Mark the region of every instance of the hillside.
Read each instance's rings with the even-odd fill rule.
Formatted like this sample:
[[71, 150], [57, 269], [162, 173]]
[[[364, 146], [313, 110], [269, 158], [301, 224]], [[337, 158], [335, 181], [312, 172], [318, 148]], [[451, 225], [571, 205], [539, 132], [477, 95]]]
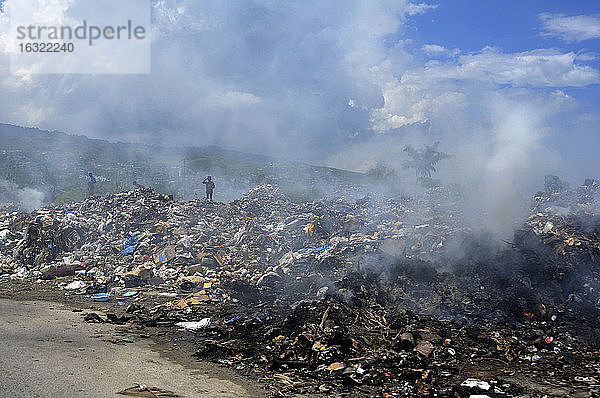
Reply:
[[16, 196], [8, 191], [24, 188], [32, 188], [43, 194], [43, 202], [66, 202], [83, 199], [86, 193], [85, 177], [90, 170], [98, 178], [98, 190], [100, 194], [119, 192], [129, 189], [135, 181], [163, 193], [172, 194], [181, 199], [189, 199], [202, 194], [202, 181], [206, 175], [212, 175], [217, 182], [216, 199], [222, 201], [233, 200], [255, 185], [265, 183], [277, 185], [293, 199], [299, 201], [328, 196], [333, 192], [338, 192], [365, 182], [365, 176], [359, 173], [286, 161], [265, 156], [234, 151], [215, 146], [197, 147], [163, 147], [142, 144], [116, 143], [58, 132], [0, 124], [0, 181], [5, 182], [0, 187], [5, 191], [0, 197], [3, 202]]

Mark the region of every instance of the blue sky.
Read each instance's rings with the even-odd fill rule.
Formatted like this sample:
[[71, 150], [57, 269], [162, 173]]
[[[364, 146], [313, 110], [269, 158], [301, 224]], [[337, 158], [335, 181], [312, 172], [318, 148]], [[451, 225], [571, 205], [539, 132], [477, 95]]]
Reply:
[[[497, 47], [506, 52], [520, 52], [542, 48], [555, 48], [564, 51], [600, 53], [600, 37], [576, 41], [572, 39], [566, 40], [556, 35], [549, 35], [542, 14], [548, 14], [569, 16], [596, 15], [596, 24], [600, 17], [600, 1], [565, 1], [561, 0], [539, 1], [487, 1], [449, 0], [438, 4], [436, 8], [424, 14], [415, 16], [408, 33], [415, 41], [416, 46], [435, 43], [451, 49], [457, 48], [465, 52], [476, 52], [487, 46]], [[600, 90], [580, 90], [565, 88], [574, 94], [596, 100]], [[600, 60], [596, 58], [585, 63], [596, 68], [600, 67]]]
[[[504, 52], [513, 53], [545, 48], [557, 49], [562, 52], [589, 53], [594, 58], [581, 63], [600, 70], [600, 33], [600, 1], [483, 1], [449, 0], [437, 4], [436, 8], [424, 14], [415, 16], [407, 33], [414, 41], [416, 48], [423, 45], [433, 43], [452, 49], [459, 49], [463, 52], [477, 52], [487, 46], [497, 47]], [[560, 90], [575, 99], [579, 106], [578, 112], [589, 114], [591, 121], [568, 126], [572, 133], [566, 139], [564, 133], [547, 140], [547, 145], [560, 153], [568, 164], [564, 167], [570, 170], [570, 178], [580, 178], [582, 170], [586, 169], [593, 175], [598, 175], [600, 168], [597, 159], [597, 150], [600, 146], [600, 133], [597, 128], [598, 123], [597, 116], [600, 109], [600, 86], [596, 82], [582, 87], [559, 86]], [[579, 33], [579, 37], [557, 32], [550, 32], [545, 22], [553, 18], [591, 16], [596, 20], [591, 22], [595, 29], [596, 34], [591, 37]], [[560, 167], [556, 172], [561, 173]]]
[[539, 15], [544, 13], [557, 14], [563, 14], [567, 16], [588, 15], [600, 13], [600, 3], [592, 0], [580, 1], [549, 0], [545, 1], [486, 1], [464, 0], [447, 0], [438, 4], [436, 8], [424, 14], [415, 17], [414, 30], [419, 40], [425, 42], [441, 43], [449, 47], [458, 47], [466, 51], [476, 51], [485, 46], [493, 45], [500, 46], [507, 51], [521, 51], [560, 44], [555, 37], [543, 37], [544, 27]]
[[[600, 142], [597, 126], [600, 119], [600, 1], [496, 1], [446, 0], [442, 2], [397, 0], [283, 2], [272, 0], [199, 1], [195, 0], [153, 0], [152, 69], [151, 75], [35, 75], [26, 70], [11, 75], [8, 55], [0, 55], [0, 97], [8, 99], [0, 109], [0, 121], [116, 140], [188, 145], [218, 144], [230, 148], [364, 171], [379, 162], [401, 169], [406, 144], [421, 145], [439, 141], [442, 149], [455, 155], [439, 173], [445, 181], [472, 184], [486, 180], [527, 192], [548, 172], [578, 183], [586, 176], [600, 176], [596, 152]], [[36, 4], [49, 16], [63, 0], [53, 5], [41, 0], [4, 0], [5, 5]], [[8, 40], [10, 15], [0, 15], [0, 38]]]

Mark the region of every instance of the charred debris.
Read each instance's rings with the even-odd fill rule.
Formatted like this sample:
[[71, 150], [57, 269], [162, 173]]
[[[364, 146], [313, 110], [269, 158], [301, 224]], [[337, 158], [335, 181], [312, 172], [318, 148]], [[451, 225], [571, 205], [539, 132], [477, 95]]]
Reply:
[[435, 396], [466, 397], [598, 396], [600, 389], [599, 273], [600, 253], [599, 185], [594, 180], [579, 188], [535, 195], [529, 216], [509, 241], [500, 244], [462, 223], [461, 196], [443, 188], [432, 188], [419, 198], [369, 196], [350, 202], [343, 199], [293, 203], [273, 185], [259, 185], [237, 200], [226, 204], [202, 200], [179, 202], [146, 188], [102, 197], [91, 197], [79, 203], [52, 206], [27, 214], [9, 210], [0, 214], [0, 280], [3, 285], [22, 279], [64, 290], [71, 295], [114, 304], [106, 315], [84, 314], [87, 321], [132, 324], [141, 330], [164, 329], [188, 335], [199, 358], [213, 360], [262, 380], [275, 395], [320, 394], [332, 396]]

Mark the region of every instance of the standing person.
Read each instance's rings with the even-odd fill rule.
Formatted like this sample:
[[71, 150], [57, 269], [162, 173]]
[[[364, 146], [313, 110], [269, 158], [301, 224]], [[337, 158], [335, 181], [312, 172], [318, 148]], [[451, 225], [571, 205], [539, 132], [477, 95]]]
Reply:
[[90, 171], [88, 174], [88, 182], [87, 180], [88, 186], [88, 196], [90, 196], [94, 195], [96, 180], [92, 173]]
[[207, 176], [207, 177], [202, 183], [206, 185], [206, 198], [211, 200], [212, 202], [213, 198], [213, 191], [215, 187], [215, 185], [213, 181], [211, 176]]

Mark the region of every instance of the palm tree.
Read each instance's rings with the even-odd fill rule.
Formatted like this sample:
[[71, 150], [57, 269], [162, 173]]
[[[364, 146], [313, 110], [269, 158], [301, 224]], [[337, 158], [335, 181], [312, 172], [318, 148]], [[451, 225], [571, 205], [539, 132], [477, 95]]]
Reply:
[[404, 162], [404, 168], [414, 168], [417, 177], [425, 178], [423, 177], [431, 178], [432, 172], [436, 172], [435, 166], [439, 161], [450, 157], [451, 155], [441, 152], [437, 150], [439, 144], [439, 140], [432, 145], [426, 146], [422, 149], [416, 149], [409, 145], [405, 146], [404, 150], [411, 159]]

